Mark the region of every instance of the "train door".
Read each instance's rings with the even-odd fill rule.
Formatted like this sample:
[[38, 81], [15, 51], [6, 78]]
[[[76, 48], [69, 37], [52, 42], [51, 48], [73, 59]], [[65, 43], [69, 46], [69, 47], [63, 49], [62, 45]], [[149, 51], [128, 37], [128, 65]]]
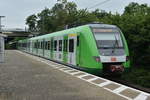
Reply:
[[38, 56], [42, 56], [41, 55], [42, 43], [42, 42], [39, 38], [39, 47], [38, 52]]
[[27, 52], [29, 52], [29, 41], [27, 41]]
[[29, 44], [29, 50], [30, 54], [32, 50], [31, 42], [32, 43], [30, 39]]
[[68, 63], [74, 65], [76, 65], [76, 54], [77, 40], [77, 34], [69, 34], [68, 39]]
[[30, 39], [28, 42], [28, 52], [30, 52]]
[[54, 49], [53, 53], [54, 55], [53, 56], [54, 60], [57, 60], [57, 56], [58, 48], [58, 41], [57, 37], [54, 37], [54, 41], [53, 39], [54, 45]]
[[54, 50], [54, 45], [53, 38], [51, 38], [50, 41], [51, 41], [49, 45], [50, 45], [50, 58], [53, 59], [55, 58], [53, 58], [54, 56], [53, 52]]
[[63, 46], [63, 59], [64, 63], [68, 63], [68, 35], [66, 35], [65, 37], [64, 35]]
[[28, 52], [28, 41], [25, 41], [25, 47], [26, 47], [25, 51]]
[[42, 54], [43, 58], [45, 54], [45, 39], [42, 39], [42, 52], [43, 56]]
[[38, 40], [36, 40], [36, 49], [35, 47], [36, 51], [36, 54], [38, 54], [38, 49], [39, 47]]
[[32, 53], [35, 53], [35, 41], [36, 40], [32, 41], [31, 45], [32, 51]]
[[63, 37], [64, 36], [58, 38], [58, 46], [57, 59], [59, 61], [63, 61]]
[[51, 58], [51, 42], [52, 44], [51, 39], [50, 37], [47, 41], [47, 49], [48, 51], [47, 52], [48, 56], [46, 57]]
[[49, 58], [50, 58], [50, 40], [48, 39], [45, 40], [45, 45], [44, 50], [45, 48], [44, 53], [44, 57]]
[[44, 55], [43, 56], [47, 58], [47, 49], [48, 51], [47, 44], [47, 39], [45, 39], [44, 42]]
[[31, 51], [31, 39], [29, 42], [29, 54]]

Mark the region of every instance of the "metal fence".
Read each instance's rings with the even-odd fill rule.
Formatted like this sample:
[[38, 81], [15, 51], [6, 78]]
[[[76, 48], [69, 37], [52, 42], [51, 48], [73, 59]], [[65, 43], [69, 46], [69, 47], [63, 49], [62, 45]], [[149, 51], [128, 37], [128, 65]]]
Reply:
[[4, 62], [4, 37], [0, 35], [0, 63]]

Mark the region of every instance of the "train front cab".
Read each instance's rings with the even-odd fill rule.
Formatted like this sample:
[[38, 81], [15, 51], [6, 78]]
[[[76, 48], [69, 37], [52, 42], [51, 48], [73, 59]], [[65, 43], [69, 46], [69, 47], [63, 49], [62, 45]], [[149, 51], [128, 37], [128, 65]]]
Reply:
[[127, 44], [125, 39], [120, 29], [113, 25], [104, 25], [101, 27], [91, 27], [92, 31], [94, 35], [97, 46], [97, 47], [99, 54], [99, 59], [102, 64], [103, 72], [106, 73], [115, 73], [119, 74], [123, 72], [127, 69], [129, 68], [129, 54]]

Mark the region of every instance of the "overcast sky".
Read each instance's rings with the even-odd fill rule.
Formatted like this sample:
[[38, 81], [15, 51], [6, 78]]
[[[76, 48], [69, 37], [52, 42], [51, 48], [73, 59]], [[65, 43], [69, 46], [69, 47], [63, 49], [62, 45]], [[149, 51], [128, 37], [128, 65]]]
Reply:
[[[29, 15], [38, 13], [46, 7], [51, 8], [56, 2], [56, 0], [0, 0], [0, 16], [6, 16], [6, 17], [2, 19], [2, 24], [5, 25], [5, 28], [25, 28], [25, 20]], [[115, 12], [113, 13], [117, 12], [122, 13], [124, 9], [125, 5], [126, 6], [131, 2], [137, 2], [141, 4], [142, 3], [148, 3], [146, 4], [150, 5], [150, 0], [110, 0], [104, 4], [89, 10], [93, 10], [97, 8], [108, 11]], [[78, 8], [89, 8], [96, 4], [106, 0], [67, 0], [70, 1], [74, 1], [78, 6]]]

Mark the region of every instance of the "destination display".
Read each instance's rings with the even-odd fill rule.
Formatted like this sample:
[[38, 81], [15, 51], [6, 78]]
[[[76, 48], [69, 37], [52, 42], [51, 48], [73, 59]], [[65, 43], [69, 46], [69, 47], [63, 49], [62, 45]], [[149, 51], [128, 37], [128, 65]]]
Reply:
[[95, 29], [97, 28], [93, 29], [93, 32], [96, 33], [102, 33], [100, 32], [107, 33], [114, 32], [118, 32], [118, 30], [116, 29]]

